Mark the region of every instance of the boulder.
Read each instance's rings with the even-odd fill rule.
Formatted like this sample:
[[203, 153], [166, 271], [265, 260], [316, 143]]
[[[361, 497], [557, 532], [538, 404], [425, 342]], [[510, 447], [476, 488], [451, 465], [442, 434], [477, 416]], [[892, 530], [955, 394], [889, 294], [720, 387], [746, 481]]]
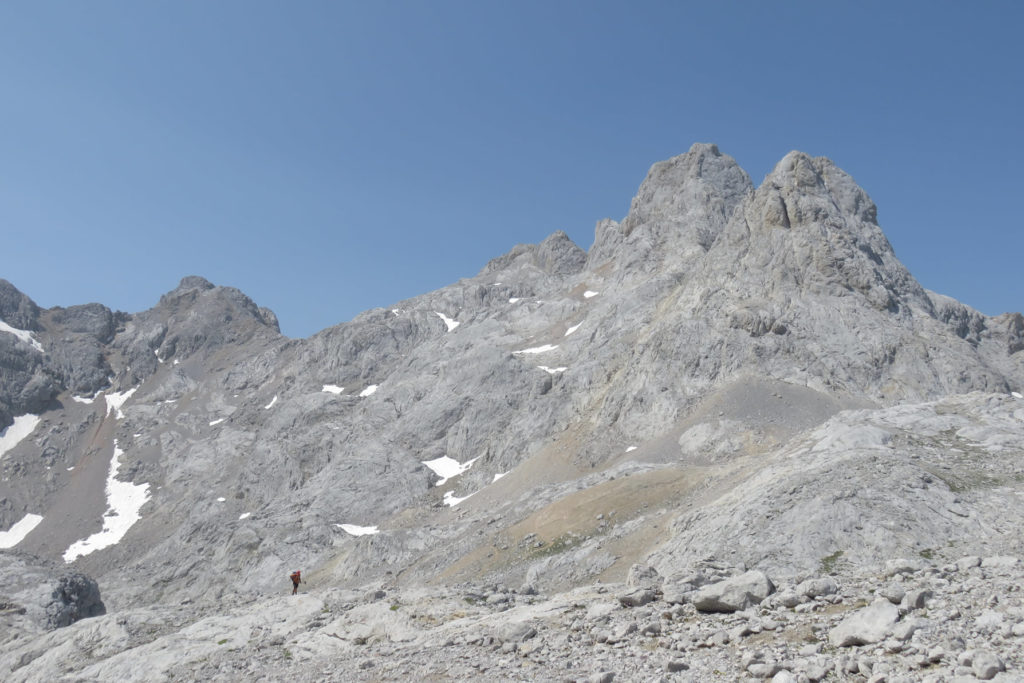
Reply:
[[697, 610], [704, 612], [733, 612], [745, 609], [759, 603], [776, 590], [771, 580], [762, 571], [752, 570], [740, 575], [703, 587], [696, 592], [692, 601]]
[[660, 590], [663, 579], [656, 569], [647, 565], [641, 564], [633, 564], [630, 568], [627, 578], [627, 585], [655, 590]]
[[502, 625], [497, 631], [495, 638], [504, 643], [521, 643], [534, 637], [537, 633], [536, 629], [524, 622], [510, 622]]
[[656, 599], [656, 595], [654, 591], [648, 588], [634, 588], [634, 589], [621, 593], [616, 596], [622, 606], [627, 607], [638, 607], [652, 602]]
[[838, 590], [838, 586], [835, 580], [831, 577], [826, 576], [821, 578], [811, 579], [801, 582], [796, 589], [797, 593], [804, 595], [811, 599], [821, 596], [835, 594]]
[[86, 575], [78, 573], [72, 573], [60, 577], [51, 592], [50, 599], [44, 606], [46, 617], [46, 628], [53, 629], [64, 627], [84, 618], [102, 615], [106, 613], [96, 581]]
[[868, 606], [850, 615], [838, 625], [829, 631], [829, 642], [836, 647], [845, 647], [880, 642], [891, 632], [893, 625], [899, 620], [899, 608], [883, 597]]
[[989, 680], [993, 678], [1000, 672], [1005, 670], [1004, 664], [998, 656], [988, 651], [976, 651], [972, 659], [971, 668], [975, 677], [981, 680]]

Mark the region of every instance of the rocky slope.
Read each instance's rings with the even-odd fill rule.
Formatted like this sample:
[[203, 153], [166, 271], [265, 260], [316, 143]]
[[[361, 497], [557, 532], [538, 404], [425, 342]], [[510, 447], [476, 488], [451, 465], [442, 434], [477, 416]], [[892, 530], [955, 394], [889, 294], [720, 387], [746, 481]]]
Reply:
[[[859, 597], [886, 559], [898, 556], [933, 559], [931, 579], [962, 556], [1018, 556], [1024, 422], [1024, 319], [1017, 312], [991, 318], [920, 286], [892, 253], [869, 196], [829, 160], [792, 152], [755, 189], [746, 173], [713, 145], [695, 145], [688, 153], [653, 166], [622, 221], [602, 220], [586, 253], [559, 232], [537, 245], [519, 245], [467, 279], [295, 341], [280, 335], [274, 315], [235, 290], [188, 277], [149, 311], [127, 315], [96, 304], [44, 311], [7, 281], [0, 285], [0, 530], [0, 544], [97, 578], [108, 614], [51, 633], [43, 650], [18, 640], [1, 663], [27, 680], [71, 672], [84, 679], [145, 677], [135, 656], [145, 650], [163, 676], [210, 675], [200, 660], [222, 662], [224, 677], [241, 676], [244, 660], [279, 669], [281, 676], [318, 676], [332, 648], [277, 662], [251, 655], [299, 635], [314, 612], [356, 587], [374, 586], [426, 606], [452, 586], [512, 585], [528, 607], [562, 613], [565, 601], [592, 602], [595, 582], [623, 582], [635, 562], [678, 584], [711, 557], [725, 568], [756, 567], [784, 587], [823, 573], [823, 561]], [[560, 625], [557, 638], [567, 649], [545, 678], [605, 646]], [[201, 647], [189, 633], [207, 633], [209, 623], [254, 632], [229, 647]], [[293, 602], [271, 598], [299, 565], [311, 573], [312, 593]], [[8, 595], [6, 618], [35, 634], [48, 625], [15, 607], [41, 599]], [[384, 637], [367, 658], [430, 650], [431, 637], [416, 633], [392, 650]], [[798, 613], [811, 633], [821, 634], [835, 614], [822, 604]], [[467, 662], [493, 660], [492, 642], [466, 644]], [[471, 671], [405, 666], [422, 675], [476, 677]], [[375, 664], [358, 675], [368, 679], [404, 676]], [[433, 619], [458, 622], [455, 597]], [[267, 614], [280, 614], [289, 627], [256, 626]], [[609, 668], [628, 679], [648, 677], [647, 669]], [[636, 640], [640, 649], [674, 647], [663, 639]], [[519, 645], [502, 654], [526, 665]], [[82, 651], [70, 638], [96, 643]]]

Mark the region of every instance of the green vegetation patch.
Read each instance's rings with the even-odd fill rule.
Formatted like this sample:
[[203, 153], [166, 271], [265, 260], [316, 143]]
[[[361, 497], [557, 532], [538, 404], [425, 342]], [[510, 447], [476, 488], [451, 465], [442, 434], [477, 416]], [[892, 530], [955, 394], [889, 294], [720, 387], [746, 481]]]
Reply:
[[835, 572], [840, 559], [844, 554], [842, 550], [837, 550], [831, 554], [821, 558], [819, 568], [822, 573], [831, 574]]

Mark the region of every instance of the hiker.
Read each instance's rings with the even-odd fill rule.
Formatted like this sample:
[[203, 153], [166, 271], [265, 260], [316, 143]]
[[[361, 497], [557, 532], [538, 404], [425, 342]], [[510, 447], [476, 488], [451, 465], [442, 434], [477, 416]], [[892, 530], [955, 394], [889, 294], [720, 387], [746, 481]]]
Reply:
[[293, 590], [292, 595], [296, 594], [298, 590], [299, 584], [302, 583], [300, 570], [296, 570], [290, 575], [293, 585]]

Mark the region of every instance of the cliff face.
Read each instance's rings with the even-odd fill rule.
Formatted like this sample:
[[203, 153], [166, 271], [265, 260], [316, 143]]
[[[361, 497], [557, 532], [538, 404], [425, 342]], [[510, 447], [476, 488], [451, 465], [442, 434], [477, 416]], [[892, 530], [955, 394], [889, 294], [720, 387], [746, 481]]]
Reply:
[[[126, 603], [269, 589], [297, 565], [319, 567], [336, 581], [367, 580], [391, 572], [413, 578], [505, 575], [555, 581], [559, 560], [511, 555], [504, 539], [548, 529], [571, 550], [588, 534], [605, 494], [618, 503], [623, 530], [647, 513], [633, 501], [664, 507], [669, 536], [625, 542], [616, 560], [598, 552], [573, 559], [572, 581], [585, 581], [653, 552], [663, 571], [694, 559], [679, 549], [713, 528], [694, 520], [727, 520], [747, 561], [761, 557], [734, 511], [682, 518], [679, 506], [721, 503], [712, 493], [750, 491], [756, 467], [743, 458], [782, 456], [814, 430], [862, 422], [834, 416], [846, 409], [890, 409], [972, 392], [1008, 395], [1024, 389], [1024, 326], [1018, 313], [989, 318], [953, 300], [924, 290], [894, 256], [868, 195], [829, 160], [790, 152], [756, 189], [745, 172], [713, 145], [694, 145], [690, 152], [653, 166], [623, 220], [598, 222], [593, 247], [586, 253], [561, 233], [496, 258], [475, 276], [296, 341], [280, 336], [275, 317], [239, 292], [190, 276], [149, 311], [129, 315], [95, 304], [43, 311], [6, 281], [0, 282], [0, 425], [7, 427], [0, 464], [0, 530], [40, 517], [12, 546], [57, 561], [69, 560], [99, 579], [130, 569], [105, 595]], [[802, 547], [795, 563], [806, 563], [843, 534], [841, 529]], [[795, 473], [776, 467], [777, 479], [763, 490], [783, 486]], [[963, 408], [984, 422], [984, 399]], [[545, 515], [561, 516], [563, 527], [548, 527]]]

